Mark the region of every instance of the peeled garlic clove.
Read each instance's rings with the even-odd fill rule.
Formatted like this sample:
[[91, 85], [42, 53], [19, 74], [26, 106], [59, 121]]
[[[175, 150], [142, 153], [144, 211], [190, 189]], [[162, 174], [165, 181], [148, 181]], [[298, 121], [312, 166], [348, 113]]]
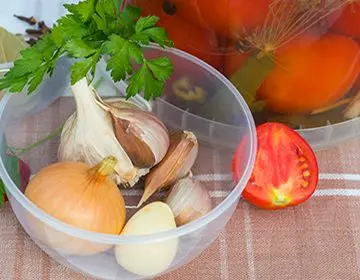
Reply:
[[147, 199], [158, 190], [168, 187], [174, 183], [174, 182], [188, 174], [194, 164], [198, 154], [199, 146], [196, 136], [191, 131], [180, 131], [171, 135], [170, 140], [170, 146], [164, 158], [158, 165], [151, 169], [145, 180], [144, 193], [138, 205], [139, 208]]
[[135, 166], [141, 168], [150, 168], [160, 162], [164, 157], [169, 147], [169, 136], [168, 131], [164, 124], [153, 114], [139, 109], [129, 108], [118, 109], [113, 107], [109, 107], [115, 133], [117, 139], [128, 155]]
[[206, 188], [199, 182], [190, 177], [186, 177], [176, 182], [172, 187], [165, 201], [170, 207], [174, 214], [177, 226], [180, 226], [191, 222], [203, 216], [210, 211], [212, 207], [211, 198]]
[[87, 80], [84, 78], [71, 87], [76, 103], [76, 112], [68, 118], [62, 131], [60, 143], [58, 151], [58, 159], [61, 161], [81, 161], [91, 166], [95, 165], [102, 159], [110, 155], [115, 156], [118, 162], [115, 168], [115, 175], [112, 176], [118, 184], [126, 184], [132, 186], [139, 180], [139, 178], [147, 173], [149, 169], [139, 169], [134, 166], [131, 160], [116, 138], [113, 128], [110, 114], [100, 106], [98, 105], [95, 90], [87, 84]]
[[[174, 236], [174, 238], [158, 241], [145, 242], [137, 244], [136, 243], [120, 244], [116, 246], [115, 251], [116, 260], [122, 267], [131, 272], [144, 277], [153, 276], [162, 272], [169, 268], [176, 255], [178, 244], [178, 238]], [[125, 226], [121, 234], [122, 235], [140, 235], [142, 236], [171, 230], [176, 228], [174, 216], [168, 205], [162, 202], [154, 202], [147, 205], [132, 216]]]

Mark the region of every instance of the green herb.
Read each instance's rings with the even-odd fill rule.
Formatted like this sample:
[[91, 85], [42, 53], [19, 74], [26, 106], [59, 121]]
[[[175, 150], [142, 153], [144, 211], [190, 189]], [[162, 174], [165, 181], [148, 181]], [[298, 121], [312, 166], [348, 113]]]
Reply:
[[127, 93], [128, 97], [144, 92], [144, 96], [148, 100], [162, 94], [165, 82], [171, 75], [173, 71], [173, 66], [169, 58], [163, 57], [147, 59], [142, 48], [151, 43], [156, 43], [164, 48], [173, 46], [164, 29], [156, 26], [159, 18], [155, 16], [140, 17], [140, 8], [128, 6], [121, 10], [122, 1], [116, 0], [86, 0], [75, 4], [68, 4], [63, 6], [70, 12], [58, 20], [51, 32], [45, 35], [33, 46], [21, 52], [21, 58], [15, 61], [14, 66], [0, 81], [0, 89], [7, 90], [11, 92], [20, 92], [27, 86], [28, 95], [36, 90], [46, 75], [51, 77], [60, 57], [66, 55], [76, 60], [71, 68], [71, 85], [86, 77], [90, 80], [94, 78], [97, 64], [102, 57], [106, 58], [107, 68], [115, 82], [122, 80], [128, 82]]

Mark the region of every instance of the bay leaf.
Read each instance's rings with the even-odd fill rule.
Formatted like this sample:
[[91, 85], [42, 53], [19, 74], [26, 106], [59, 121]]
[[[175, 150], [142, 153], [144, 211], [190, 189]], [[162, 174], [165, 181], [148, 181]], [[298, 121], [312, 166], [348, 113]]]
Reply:
[[28, 47], [28, 45], [23, 38], [22, 39], [19, 35], [13, 34], [8, 31], [4, 28], [0, 26], [0, 63], [7, 63], [12, 62], [20, 57], [20, 51]]
[[[13, 34], [2, 27], [0, 27], [0, 64], [10, 63], [13, 62], [20, 57], [20, 51], [30, 46], [25, 42], [25, 41], [24, 37], [19, 34]], [[0, 77], [3, 77], [5, 75], [6, 71], [2, 72], [0, 72]], [[0, 99], [3, 97], [4, 93], [3, 91], [0, 91]]]

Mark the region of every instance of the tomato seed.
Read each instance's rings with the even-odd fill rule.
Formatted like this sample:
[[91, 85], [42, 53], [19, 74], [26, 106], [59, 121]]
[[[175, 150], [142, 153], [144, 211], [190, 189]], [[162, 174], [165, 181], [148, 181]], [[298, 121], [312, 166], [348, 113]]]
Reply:
[[310, 172], [307, 170], [308, 171], [304, 171], [303, 174], [304, 177], [309, 177], [310, 176]]
[[307, 163], [303, 163], [305, 164], [302, 164], [300, 168], [303, 169], [307, 169], [309, 167]]
[[309, 183], [307, 181], [303, 181], [299, 184], [301, 184], [301, 186], [305, 188], [308, 187]]
[[306, 161], [306, 158], [304, 157], [300, 157], [299, 159], [300, 160], [298, 161], [302, 163]]

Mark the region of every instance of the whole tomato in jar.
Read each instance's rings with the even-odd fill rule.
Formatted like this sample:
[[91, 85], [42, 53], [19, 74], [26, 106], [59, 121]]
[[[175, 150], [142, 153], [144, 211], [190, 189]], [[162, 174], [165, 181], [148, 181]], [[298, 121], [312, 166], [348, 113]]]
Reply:
[[222, 64], [218, 38], [216, 34], [199, 26], [191, 24], [190, 22], [180, 16], [178, 12], [177, 6], [169, 1], [159, 0], [132, 0], [127, 3], [142, 8], [142, 16], [151, 15], [155, 15], [160, 18], [158, 25], [164, 28], [168, 34], [169, 38], [174, 42], [174, 47], [193, 55], [204, 61], [220, 71], [222, 71]]
[[218, 0], [214, 1], [202, 0], [170, 0], [167, 2], [171, 2], [176, 5], [179, 15], [193, 23], [206, 29], [215, 31], [217, 34], [231, 38], [236, 38], [245, 31], [249, 32], [264, 23], [269, 12], [269, 7], [273, 0]]
[[[274, 67], [262, 82], [257, 92], [257, 98], [260, 100], [265, 100], [267, 108], [271, 111], [278, 113], [307, 113], [312, 111], [329, 105], [346, 95], [355, 84], [356, 79], [359, 75], [360, 63], [360, 49], [358, 43], [350, 37], [338, 34], [329, 34], [322, 35], [310, 32], [303, 34], [290, 41], [279, 48], [275, 49], [271, 54], [273, 58]], [[234, 54], [226, 56], [224, 70], [226, 74], [229, 78], [233, 77], [237, 71], [243, 67], [247, 67], [246, 63], [248, 58], [251, 53], [234, 52]], [[264, 69], [258, 69], [259, 72]]]
[[275, 112], [284, 113], [306, 113], [329, 105], [346, 95], [354, 85], [359, 74], [360, 56], [360, 49], [358, 43], [349, 37], [330, 33], [319, 37], [308, 34], [304, 34], [280, 48], [275, 54], [275, 58], [277, 62], [275, 68], [265, 80], [258, 91], [258, 98], [266, 100], [268, 108]]
[[332, 23], [332, 30], [342, 34], [350, 36], [354, 38], [360, 38], [360, 1], [356, 0], [349, 0], [345, 7], [339, 11], [335, 13], [329, 18]]

